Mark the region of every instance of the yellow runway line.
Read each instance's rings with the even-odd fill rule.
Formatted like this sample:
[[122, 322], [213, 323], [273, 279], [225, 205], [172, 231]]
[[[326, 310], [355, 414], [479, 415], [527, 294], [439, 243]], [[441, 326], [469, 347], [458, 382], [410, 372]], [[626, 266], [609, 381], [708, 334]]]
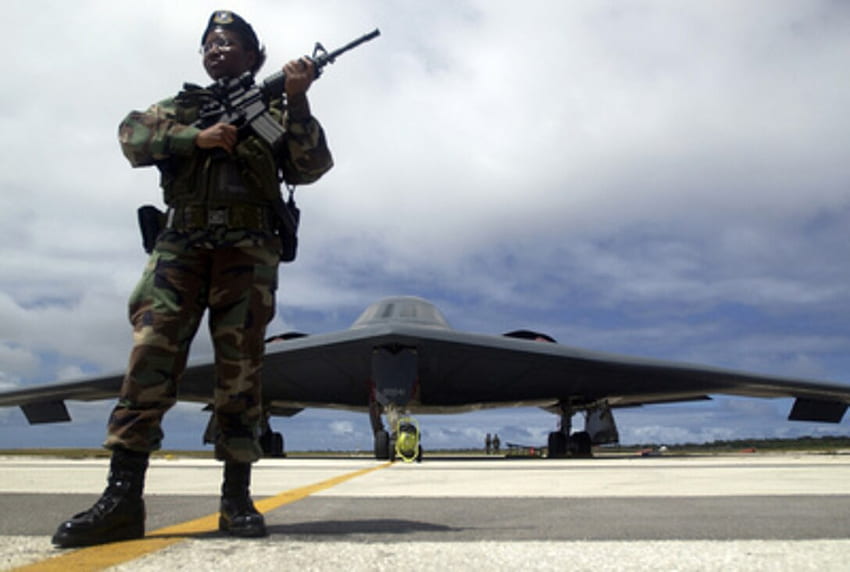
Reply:
[[[14, 569], [15, 572], [40, 572], [97, 571], [139, 558], [185, 540], [188, 537], [213, 533], [218, 530], [218, 512], [201, 518], [162, 528], [147, 534], [145, 538], [134, 540], [87, 547], [64, 553], [46, 560]], [[282, 506], [295, 502], [313, 494], [374, 471], [388, 467], [393, 463], [388, 462], [377, 466], [349, 473], [310, 485], [282, 492], [274, 496], [255, 502], [256, 509], [263, 514]]]

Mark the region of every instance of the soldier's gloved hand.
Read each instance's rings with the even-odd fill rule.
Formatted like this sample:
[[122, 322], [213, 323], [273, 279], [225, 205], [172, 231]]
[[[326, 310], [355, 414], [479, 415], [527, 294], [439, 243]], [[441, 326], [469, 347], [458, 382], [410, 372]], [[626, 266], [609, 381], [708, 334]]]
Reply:
[[224, 123], [218, 123], [203, 130], [196, 136], [195, 143], [197, 147], [204, 149], [221, 148], [231, 154], [238, 139], [237, 128], [232, 125]]

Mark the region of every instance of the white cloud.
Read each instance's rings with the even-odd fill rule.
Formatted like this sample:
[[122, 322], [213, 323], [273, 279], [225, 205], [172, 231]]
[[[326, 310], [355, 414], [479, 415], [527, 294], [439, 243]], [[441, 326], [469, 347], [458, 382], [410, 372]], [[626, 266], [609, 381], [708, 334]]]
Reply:
[[2, 364], [0, 371], [0, 384], [8, 388], [14, 387], [19, 381], [21, 375], [31, 372], [35, 369], [38, 359], [31, 351], [17, 346], [8, 344], [0, 340], [0, 364]]
[[331, 433], [336, 436], [350, 436], [354, 434], [354, 425], [349, 421], [335, 421], [329, 424], [329, 428]]

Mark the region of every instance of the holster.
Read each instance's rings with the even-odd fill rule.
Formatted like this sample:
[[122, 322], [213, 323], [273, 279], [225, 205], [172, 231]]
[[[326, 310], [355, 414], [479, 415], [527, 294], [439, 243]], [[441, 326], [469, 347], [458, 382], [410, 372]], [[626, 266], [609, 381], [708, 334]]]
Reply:
[[158, 237], [164, 228], [166, 223], [166, 214], [152, 205], [145, 205], [138, 208], [137, 212], [138, 216], [138, 220], [142, 237], [142, 242], [145, 252], [149, 254], [153, 251]]

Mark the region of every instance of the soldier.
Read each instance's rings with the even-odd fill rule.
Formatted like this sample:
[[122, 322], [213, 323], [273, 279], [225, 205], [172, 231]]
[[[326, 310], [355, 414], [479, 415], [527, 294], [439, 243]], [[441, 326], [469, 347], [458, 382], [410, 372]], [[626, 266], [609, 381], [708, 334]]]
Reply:
[[[146, 112], [132, 111], [120, 125], [119, 138], [123, 152], [134, 167], [155, 165], [160, 169], [168, 222], [158, 238], [142, 277], [128, 303], [134, 343], [118, 403], [109, 418], [106, 446], [112, 453], [106, 490], [92, 508], [61, 524], [52, 541], [63, 548], [144, 537], [145, 508], [142, 495], [149, 454], [162, 446], [161, 417], [174, 404], [191, 343], [205, 311], [209, 310], [209, 327], [215, 351], [214, 415], [218, 430], [214, 455], [224, 463], [219, 529], [236, 536], [254, 537], [267, 535], [263, 516], [254, 507], [249, 490], [251, 466], [262, 454], [258, 438], [263, 417], [260, 380], [266, 326], [274, 315], [278, 265], [281, 249], [270, 201], [280, 193], [279, 174], [288, 185], [312, 183], [333, 166], [322, 128], [311, 113], [306, 94], [315, 76], [312, 61], [304, 58], [285, 63], [285, 93], [270, 102], [269, 111], [287, 131], [278, 155], [257, 136], [241, 137], [234, 126], [222, 122], [203, 129], [192, 126], [202, 105], [215, 95], [211, 91], [187, 84], [178, 95], [151, 106]], [[266, 54], [250, 24], [231, 11], [213, 12], [201, 39], [204, 68], [213, 80], [258, 73]]]

